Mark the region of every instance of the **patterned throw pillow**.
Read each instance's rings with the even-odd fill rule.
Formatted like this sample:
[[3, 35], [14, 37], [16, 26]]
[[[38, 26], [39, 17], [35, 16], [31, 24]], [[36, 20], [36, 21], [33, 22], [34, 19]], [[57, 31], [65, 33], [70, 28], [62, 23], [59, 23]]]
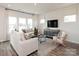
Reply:
[[24, 29], [21, 30], [25, 33], [26, 33], [26, 30]]
[[30, 33], [25, 33], [25, 38], [28, 39], [32, 38], [34, 35], [34, 33], [32, 32], [28, 32]]

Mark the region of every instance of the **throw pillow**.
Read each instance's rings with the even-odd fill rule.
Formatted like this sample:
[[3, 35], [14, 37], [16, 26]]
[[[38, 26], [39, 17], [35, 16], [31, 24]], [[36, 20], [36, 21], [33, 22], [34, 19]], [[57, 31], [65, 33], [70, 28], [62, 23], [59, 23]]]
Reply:
[[25, 33], [25, 38], [28, 39], [29, 39], [34, 36], [34, 33], [32, 32], [28, 32], [30, 33]]
[[26, 30], [24, 29], [21, 30], [25, 33], [26, 33]]
[[26, 40], [25, 35], [23, 32], [20, 32], [21, 41], [22, 41]]

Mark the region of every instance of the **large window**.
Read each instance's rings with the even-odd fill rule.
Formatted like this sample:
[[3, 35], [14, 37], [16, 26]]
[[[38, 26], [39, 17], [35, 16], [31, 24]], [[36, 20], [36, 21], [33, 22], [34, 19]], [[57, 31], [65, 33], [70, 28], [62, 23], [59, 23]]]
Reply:
[[9, 16], [9, 32], [11, 32], [13, 30], [17, 29], [18, 30], [27, 29], [31, 28], [29, 29], [33, 28], [33, 23], [31, 18], [28, 19], [20, 17], [21, 18], [17, 18], [15, 17]]
[[30, 17], [28, 20], [28, 27], [31, 28], [32, 28], [32, 19]]
[[10, 32], [16, 28], [17, 24], [17, 19], [18, 18], [9, 16], [9, 32]]
[[27, 28], [26, 19], [27, 18], [19, 18], [19, 30], [26, 28]]
[[76, 15], [69, 15], [67, 16], [64, 17], [64, 22], [76, 22]]

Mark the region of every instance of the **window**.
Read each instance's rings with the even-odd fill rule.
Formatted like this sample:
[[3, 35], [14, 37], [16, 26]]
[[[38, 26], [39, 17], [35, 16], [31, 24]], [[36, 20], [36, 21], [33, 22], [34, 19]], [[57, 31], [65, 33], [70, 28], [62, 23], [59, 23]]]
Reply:
[[45, 19], [41, 19], [40, 22], [42, 24], [46, 23], [45, 22]]
[[32, 19], [30, 17], [28, 20], [28, 27], [31, 28], [32, 28]]
[[26, 22], [26, 18], [19, 18], [19, 30], [26, 28], [27, 28]]
[[64, 17], [64, 22], [76, 22], [76, 15], [69, 15], [67, 16]]
[[10, 17], [9, 15], [9, 32], [10, 32], [16, 28], [17, 24], [17, 18], [15, 17]]

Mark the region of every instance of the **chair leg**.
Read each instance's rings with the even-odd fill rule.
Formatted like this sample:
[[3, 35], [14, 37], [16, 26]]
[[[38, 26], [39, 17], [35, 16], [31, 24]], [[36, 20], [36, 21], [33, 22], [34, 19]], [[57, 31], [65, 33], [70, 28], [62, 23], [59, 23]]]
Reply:
[[61, 46], [66, 47], [66, 45], [64, 43], [60, 44], [60, 42], [58, 46]]

